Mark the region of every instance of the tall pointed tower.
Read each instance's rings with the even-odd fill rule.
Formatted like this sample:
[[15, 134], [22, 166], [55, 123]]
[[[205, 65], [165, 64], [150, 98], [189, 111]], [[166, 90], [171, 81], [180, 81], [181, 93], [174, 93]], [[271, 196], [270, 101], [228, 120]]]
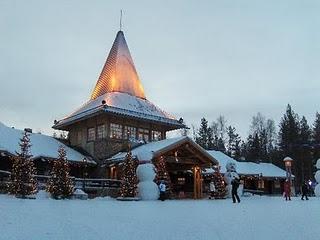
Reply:
[[98, 162], [122, 150], [126, 147], [128, 140], [134, 143], [155, 141], [165, 139], [167, 130], [168, 131], [185, 127], [183, 123], [177, 120], [171, 115], [165, 112], [146, 99], [143, 87], [140, 81], [124, 36], [124, 32], [120, 31], [117, 34], [99, 78], [92, 92], [90, 100], [84, 104], [78, 109], [69, 115], [59, 121], [55, 121], [53, 128], [56, 129], [69, 131], [69, 136], [70, 144], [75, 147], [82, 148], [92, 155]]

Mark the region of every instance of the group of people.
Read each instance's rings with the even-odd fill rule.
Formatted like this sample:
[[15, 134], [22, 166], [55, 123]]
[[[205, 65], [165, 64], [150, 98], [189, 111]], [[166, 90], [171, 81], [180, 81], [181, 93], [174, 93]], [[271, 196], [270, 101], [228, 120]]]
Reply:
[[[240, 178], [236, 177], [232, 179], [231, 184], [231, 194], [233, 202], [234, 203], [238, 202], [239, 204], [240, 202], [240, 198], [238, 194], [238, 190], [240, 183]], [[286, 202], [287, 200], [291, 201], [291, 185], [290, 183], [287, 179], [284, 184], [284, 195]], [[164, 180], [161, 180], [159, 186], [160, 195], [159, 199], [163, 202], [166, 198], [166, 188], [167, 188]], [[301, 200], [305, 200], [303, 199], [309, 200], [308, 196], [309, 190], [309, 186], [307, 182], [304, 182], [301, 188]], [[213, 182], [210, 182], [209, 188], [210, 187], [211, 196], [214, 191], [217, 191]]]
[[[291, 185], [289, 181], [287, 179], [284, 184], [284, 195], [286, 202], [287, 200], [291, 201]], [[306, 181], [302, 184], [301, 189], [301, 200], [305, 200], [303, 199], [309, 200], [308, 196], [309, 192], [309, 186], [307, 182]]]

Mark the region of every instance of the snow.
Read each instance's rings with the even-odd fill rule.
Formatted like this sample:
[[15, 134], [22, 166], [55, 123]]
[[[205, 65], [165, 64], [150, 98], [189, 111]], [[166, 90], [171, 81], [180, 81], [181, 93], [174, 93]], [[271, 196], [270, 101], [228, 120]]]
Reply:
[[[187, 139], [189, 137], [175, 137], [177, 138], [172, 138], [161, 140], [162, 141], [151, 142], [138, 147], [132, 150], [132, 156], [137, 158], [140, 161], [151, 161], [153, 158], [156, 152], [168, 147], [176, 144], [183, 140]], [[111, 161], [124, 160], [127, 153], [125, 152], [120, 152], [109, 159], [107, 159]]]
[[[34, 159], [42, 157], [45, 158], [57, 158], [58, 154], [58, 150], [59, 146], [63, 146], [66, 150], [68, 161], [82, 161], [86, 157], [80, 153], [69, 147], [57, 140], [52, 137], [45, 135], [37, 133], [31, 133], [30, 138], [32, 146], [31, 147], [31, 153]], [[7, 152], [13, 155], [20, 151], [19, 143], [24, 131], [8, 127], [0, 122], [0, 151]], [[94, 163], [93, 161], [87, 160], [90, 162]]]
[[142, 240], [161, 240], [165, 239], [184, 240], [210, 240], [214, 239], [221, 240], [257, 240], [283, 239], [298, 240], [318, 240], [320, 235], [319, 220], [319, 209], [320, 199], [311, 197], [309, 201], [302, 201], [297, 197], [287, 202], [279, 197], [252, 197], [242, 198], [241, 204], [233, 204], [230, 199], [224, 200], [182, 200], [125, 202], [101, 198], [84, 201], [68, 200], [38, 199], [34, 200], [18, 199], [5, 195], [0, 195], [0, 210], [1, 214], [0, 223], [1, 229], [0, 240], [19, 240], [23, 239], [46, 240], [66, 239], [71, 240], [85, 240], [89, 239], [100, 240], [110, 239], [115, 240], [137, 239]]
[[[211, 159], [213, 163], [217, 163], [213, 157], [205, 150], [198, 145], [193, 140], [186, 136], [182, 136], [180, 137], [170, 138], [159, 141], [151, 142], [137, 147], [132, 150], [132, 156], [139, 160], [141, 162], [149, 162], [156, 156], [158, 156], [164, 152], [164, 151], [168, 151], [185, 143], [192, 145], [196, 148], [210, 159]], [[126, 152], [121, 152], [117, 154], [107, 160], [111, 162], [116, 161], [121, 161], [125, 160]]]
[[320, 159], [318, 159], [316, 164], [316, 168], [318, 169], [315, 174], [315, 179], [317, 182], [318, 183], [315, 187], [315, 191], [314, 191], [316, 196], [319, 197], [320, 197]]
[[153, 181], [155, 177], [156, 174], [154, 169], [155, 169], [154, 165], [150, 163], [146, 163], [148, 164], [140, 164], [137, 169], [137, 174], [139, 182], [138, 185], [138, 197], [143, 200], [157, 200], [159, 197], [159, 190], [157, 184]]
[[[214, 157], [219, 163], [221, 167], [221, 173], [225, 174], [227, 170], [226, 171], [226, 166], [228, 162], [232, 162], [236, 164], [237, 173], [240, 175], [260, 175], [263, 177], [269, 177], [286, 178], [286, 171], [270, 163], [265, 163], [243, 162], [239, 162], [223, 153], [219, 151], [215, 151], [213, 150], [207, 152]], [[207, 173], [209, 173], [213, 171], [212, 169], [207, 169]]]
[[[152, 120], [160, 121], [177, 125], [182, 125], [171, 115], [165, 112], [146, 99], [139, 98], [126, 93], [118, 92], [110, 92], [104, 94], [93, 100], [90, 100], [82, 106], [77, 110], [58, 122], [55, 127], [61, 126], [85, 117], [100, 111], [103, 111], [118, 114], [147, 119]], [[105, 101], [105, 104], [102, 104], [102, 101]]]

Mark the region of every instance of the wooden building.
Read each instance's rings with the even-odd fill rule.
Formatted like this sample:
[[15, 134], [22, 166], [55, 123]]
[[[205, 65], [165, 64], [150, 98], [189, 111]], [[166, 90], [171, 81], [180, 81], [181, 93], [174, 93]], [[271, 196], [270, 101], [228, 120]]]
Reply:
[[99, 166], [106, 159], [126, 148], [128, 141], [134, 146], [144, 143], [166, 139], [166, 132], [185, 127], [182, 120], [178, 120], [155, 105], [147, 100], [128, 48], [123, 32], [119, 31], [116, 36], [114, 42], [101, 73], [89, 100], [78, 109], [69, 115], [62, 119], [54, 122], [54, 129], [64, 130], [69, 132], [69, 137], [70, 145], [77, 149], [81, 149], [93, 156]]

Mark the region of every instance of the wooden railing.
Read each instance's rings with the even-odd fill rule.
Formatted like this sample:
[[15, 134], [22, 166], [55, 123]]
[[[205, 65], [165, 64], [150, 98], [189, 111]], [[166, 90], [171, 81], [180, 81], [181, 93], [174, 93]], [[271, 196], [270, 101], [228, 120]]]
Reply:
[[[100, 178], [102, 179], [88, 178], [78, 178], [72, 177], [73, 183], [74, 181], [75, 188], [81, 189], [85, 189], [87, 191], [95, 191], [102, 190], [106, 188], [113, 188], [115, 189], [120, 188], [121, 180], [112, 179], [108, 179]], [[9, 183], [10, 183], [10, 178], [11, 172], [2, 170], [0, 170], [0, 186], [4, 186]], [[51, 176], [39, 175], [35, 175], [36, 178], [38, 183], [38, 188], [40, 189], [44, 189], [48, 180]]]

